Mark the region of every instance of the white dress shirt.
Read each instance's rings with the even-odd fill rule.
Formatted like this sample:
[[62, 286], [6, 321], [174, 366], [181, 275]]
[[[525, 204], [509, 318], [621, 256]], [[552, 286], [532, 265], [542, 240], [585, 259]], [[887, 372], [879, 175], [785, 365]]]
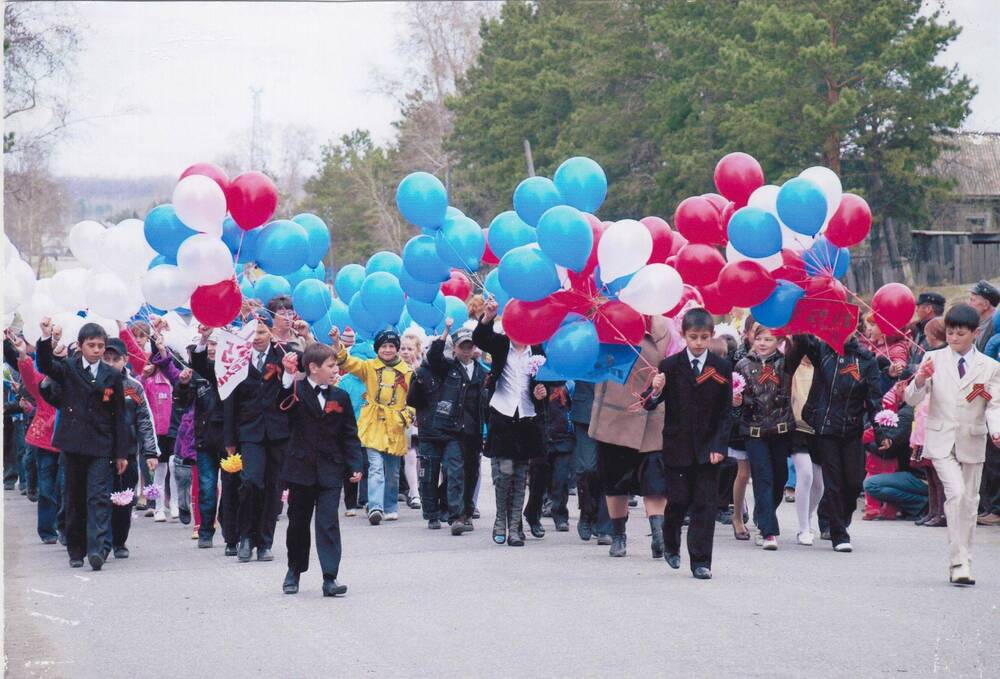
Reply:
[[950, 353], [957, 375], [959, 360], [964, 358], [964, 367], [966, 375], [973, 365], [975, 358], [976, 348], [973, 344], [965, 354], [960, 354], [953, 349], [950, 349]]
[[705, 363], [708, 353], [706, 349], [700, 356], [694, 356], [688, 348], [686, 352], [689, 365], [693, 367], [693, 362], [698, 360], [698, 367], [697, 374], [700, 375], [704, 371]]
[[93, 363], [88, 363], [85, 359], [81, 358], [84, 368], [90, 372], [93, 380], [97, 379], [100, 361]]
[[267, 348], [262, 351], [255, 350], [257, 349], [252, 349], [251, 364], [256, 368], [262, 372], [262, 368], [260, 366], [260, 361], [266, 362], [267, 358], [268, 350]]
[[490, 406], [507, 417], [513, 417], [519, 413], [520, 417], [532, 417], [536, 414], [534, 406], [531, 400], [530, 385], [529, 363], [532, 355], [530, 347], [526, 347], [521, 351], [516, 350], [512, 344], [508, 352], [507, 359], [490, 402]]

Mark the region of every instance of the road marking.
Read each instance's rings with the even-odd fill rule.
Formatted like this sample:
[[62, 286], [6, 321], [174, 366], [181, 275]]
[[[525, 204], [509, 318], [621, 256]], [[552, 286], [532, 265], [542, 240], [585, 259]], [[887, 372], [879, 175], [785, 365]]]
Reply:
[[89, 582], [90, 578], [83, 576], [78, 575], [74, 575], [74, 577], [80, 580], [85, 582]]
[[46, 619], [50, 621], [71, 626], [76, 626], [80, 624], [80, 620], [71, 620], [55, 616], [45, 614], [34, 611], [29, 611], [29, 616]]
[[64, 598], [65, 595], [53, 593], [45, 591], [32, 588], [29, 588], [28, 592], [31, 592], [47, 596], [58, 598]]
[[71, 664], [75, 664], [75, 661], [69, 660], [64, 661], [42, 660], [33, 660], [25, 662], [25, 667], [40, 666], [66, 665]]

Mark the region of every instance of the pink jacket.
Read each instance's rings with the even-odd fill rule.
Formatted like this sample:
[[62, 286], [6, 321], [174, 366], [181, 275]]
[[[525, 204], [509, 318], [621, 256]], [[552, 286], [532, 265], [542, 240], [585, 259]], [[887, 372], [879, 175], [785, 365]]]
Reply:
[[141, 379], [153, 417], [157, 436], [166, 435], [170, 429], [173, 405], [171, 381], [158, 368], [150, 377]]
[[45, 451], [54, 453], [59, 452], [52, 443], [57, 410], [42, 397], [39, 387], [45, 376], [36, 370], [33, 362], [29, 357], [18, 360], [18, 368], [25, 388], [35, 401], [36, 407], [35, 414], [25, 434], [25, 442]]

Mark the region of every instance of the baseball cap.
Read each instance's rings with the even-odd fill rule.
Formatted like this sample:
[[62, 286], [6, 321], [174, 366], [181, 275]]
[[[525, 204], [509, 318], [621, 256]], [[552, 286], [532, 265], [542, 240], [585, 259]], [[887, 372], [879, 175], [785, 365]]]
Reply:
[[473, 331], [463, 327], [458, 330], [452, 335], [453, 343], [457, 345], [467, 341], [472, 342]]
[[105, 346], [105, 352], [111, 351], [116, 353], [120, 356], [127, 356], [127, 351], [124, 343], [120, 338], [112, 337], [107, 340]]

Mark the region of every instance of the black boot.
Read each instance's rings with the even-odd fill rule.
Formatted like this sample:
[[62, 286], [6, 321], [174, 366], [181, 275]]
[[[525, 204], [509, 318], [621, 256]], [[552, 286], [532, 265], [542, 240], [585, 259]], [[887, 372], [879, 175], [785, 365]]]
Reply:
[[237, 557], [240, 562], [249, 562], [252, 555], [252, 544], [250, 538], [245, 538], [240, 540], [237, 550]]
[[652, 558], [657, 559], [663, 558], [664, 554], [663, 523], [664, 519], [664, 515], [654, 515], [648, 517], [651, 529], [651, 546]]
[[609, 551], [609, 555], [613, 557], [622, 557], [626, 556], [626, 525], [628, 518], [627, 516], [623, 518], [613, 518], [612, 521], [613, 530], [612, 541]]
[[498, 471], [494, 476], [494, 483], [496, 499], [496, 517], [492, 534], [495, 544], [502, 545], [507, 541], [507, 508], [510, 489], [511, 476]]
[[524, 463], [519, 464], [515, 463], [515, 470], [511, 477], [511, 490], [507, 506], [508, 516], [508, 546], [524, 546], [526, 538], [523, 529], [523, 523], [522, 514], [526, 492], [527, 472], [528, 465]]
[[283, 592], [286, 594], [296, 594], [299, 590], [299, 573], [291, 568], [289, 568], [286, 574], [283, 584]]

